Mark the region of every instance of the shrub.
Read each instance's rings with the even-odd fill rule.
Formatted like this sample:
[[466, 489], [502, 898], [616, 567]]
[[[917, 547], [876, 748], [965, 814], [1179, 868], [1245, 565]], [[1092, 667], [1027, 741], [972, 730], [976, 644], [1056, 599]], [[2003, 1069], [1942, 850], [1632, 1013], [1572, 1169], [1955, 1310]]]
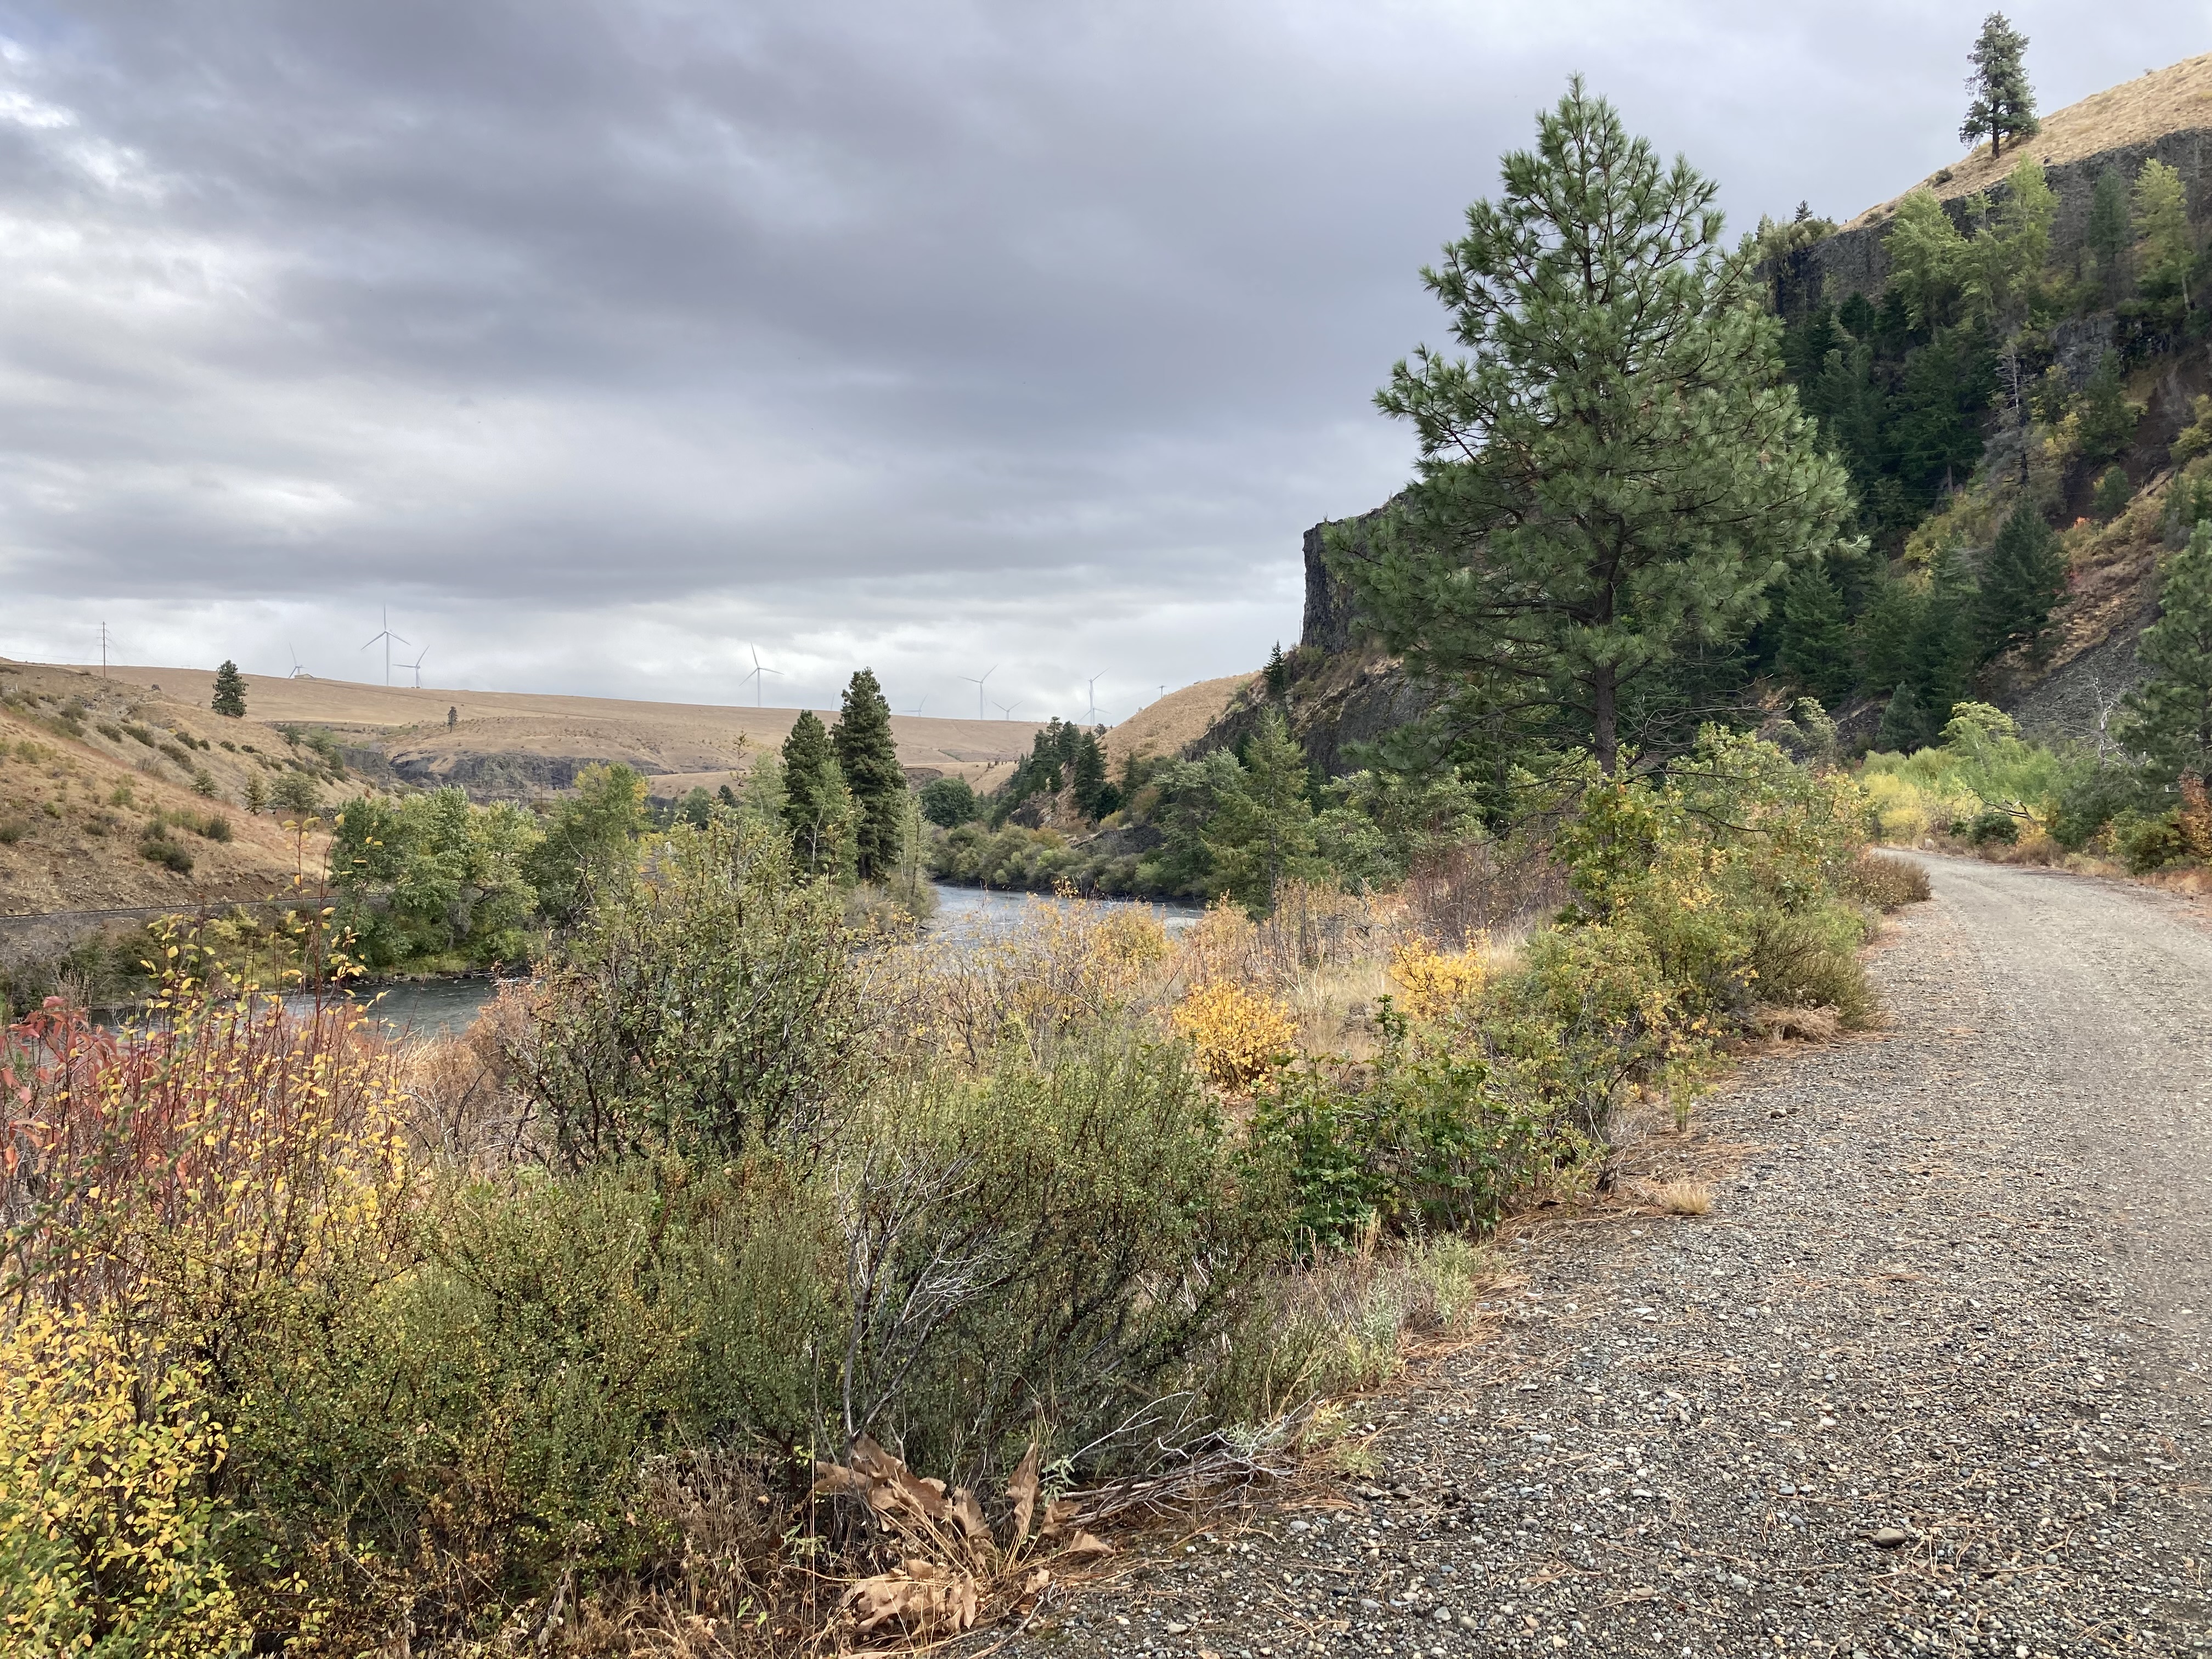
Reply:
[[304, 771], [288, 771], [277, 779], [270, 799], [280, 809], [305, 815], [318, 812], [321, 804], [319, 787], [313, 776]]
[[1037, 1428], [1087, 1476], [1143, 1468], [1218, 1420], [1208, 1370], [1226, 1340], [1264, 1310], [1263, 1277], [1281, 1255], [1287, 1209], [1280, 1179], [1246, 1159], [1177, 1048], [1110, 1028], [1087, 1032], [1042, 1065], [1018, 1049], [980, 1080], [941, 1066], [894, 1080], [875, 1095], [843, 1184], [854, 1345], [840, 1390], [846, 1432], [866, 1430], [903, 1445], [909, 1462], [964, 1480], [1009, 1467]]
[[674, 827], [653, 872], [608, 891], [544, 971], [538, 1020], [507, 1057], [525, 1092], [544, 1111], [563, 1160], [571, 1165], [628, 1153], [670, 1149], [733, 1158], [765, 1145], [813, 1153], [834, 1135], [866, 1069], [867, 1054], [855, 963], [835, 885], [796, 882], [788, 843], [768, 830], [720, 814], [703, 828]]
[[170, 1364], [160, 1342], [142, 1356], [86, 1311], [58, 1312], [35, 1302], [0, 1323], [0, 1629], [10, 1650], [27, 1655], [81, 1653], [179, 1659], [246, 1651], [252, 1636], [219, 1553], [223, 1512], [207, 1495], [207, 1477], [225, 1455], [225, 1431], [210, 1413], [199, 1371]]
[[2189, 855], [2189, 847], [2182, 834], [2176, 813], [2170, 812], [2149, 817], [2129, 811], [2114, 821], [2114, 840], [2130, 873], [2145, 874], [2181, 860]]
[[189, 849], [181, 843], [169, 837], [158, 822], [148, 828], [138, 844], [138, 853], [149, 861], [159, 864], [179, 874], [189, 874], [194, 866], [194, 859]]
[[0, 818], [0, 845], [12, 845], [22, 840], [29, 832], [29, 825], [21, 818], [12, 817]]
[[1929, 879], [1924, 868], [1915, 860], [1893, 855], [1864, 852], [1845, 866], [1838, 883], [1841, 894], [1885, 912], [1894, 911], [1908, 904], [1923, 902], [1932, 896]]
[[113, 723], [104, 721], [96, 722], [96, 729], [112, 742], [120, 743], [124, 740], [125, 733], [121, 728]]
[[1878, 1006], [1856, 951], [1864, 941], [1864, 928], [1856, 914], [1833, 908], [1808, 913], [1762, 912], [1753, 919], [1748, 965], [1753, 992], [1760, 1002], [1786, 1007], [1832, 1007], [1849, 1027], [1862, 1027], [1873, 1022]]
[[227, 817], [219, 813], [210, 813], [203, 817], [197, 826], [198, 831], [204, 838], [221, 843], [232, 842], [234, 834], [232, 823]]
[[964, 778], [937, 778], [924, 785], [919, 793], [919, 804], [923, 817], [930, 823], [947, 830], [973, 821], [981, 815], [981, 807], [972, 785]]
[[2013, 844], [2019, 839], [2020, 820], [2014, 813], [1997, 807], [1985, 807], [1961, 825], [1955, 825], [1954, 830], [1975, 847], [1982, 847], [1993, 843]]
[[1173, 1027], [1189, 1042], [1200, 1072], [1212, 1085], [1228, 1093], [1243, 1093], [1285, 1060], [1297, 1037], [1297, 1024], [1290, 1011], [1274, 998], [1250, 991], [1233, 981], [1218, 979], [1196, 988], [1172, 1011]]
[[1434, 1020], [1466, 1004], [1480, 993], [1490, 976], [1487, 957], [1478, 949], [1448, 953], [1437, 951], [1425, 939], [1417, 939], [1400, 947], [1393, 954], [1389, 975], [1400, 989], [1407, 1012], [1416, 1020]]

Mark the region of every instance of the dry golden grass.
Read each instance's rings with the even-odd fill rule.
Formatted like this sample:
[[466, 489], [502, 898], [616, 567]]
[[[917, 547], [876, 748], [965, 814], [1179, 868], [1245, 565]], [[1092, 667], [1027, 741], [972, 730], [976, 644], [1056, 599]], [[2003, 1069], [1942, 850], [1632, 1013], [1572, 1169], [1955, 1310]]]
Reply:
[[[70, 738], [27, 712], [0, 707], [0, 821], [18, 826], [15, 839], [0, 842], [0, 913], [16, 915], [173, 904], [188, 908], [283, 894], [297, 868], [320, 871], [322, 837], [313, 835], [303, 843], [272, 817], [250, 817], [241, 806], [247, 780], [257, 773], [270, 787], [281, 774], [243, 750], [247, 744], [272, 760], [292, 753], [283, 738], [261, 721], [223, 720], [129, 683], [107, 682], [72, 671], [0, 664], [0, 690], [47, 699], [32, 707], [46, 716], [72, 698], [85, 704], [82, 738]], [[149, 861], [137, 853], [140, 830], [156, 810], [203, 819], [216, 812], [229, 821], [232, 839], [216, 842], [184, 830], [170, 831], [192, 854], [193, 868], [188, 876]], [[101, 732], [103, 723], [119, 732], [134, 726], [158, 740], [154, 745]], [[192, 789], [189, 768], [203, 769], [216, 793], [204, 797]], [[210, 746], [185, 748], [176, 738], [181, 732]]]
[[1680, 1178], [1656, 1185], [1650, 1189], [1652, 1201], [1665, 1212], [1684, 1216], [1701, 1216], [1711, 1212], [1713, 1202], [1712, 1190], [1707, 1183], [1694, 1179]]
[[[586, 696], [376, 685], [337, 680], [246, 674], [248, 710], [256, 721], [319, 725], [438, 770], [457, 756], [507, 753], [622, 762], [653, 775], [657, 794], [681, 793], [696, 783], [711, 787], [740, 775], [754, 757], [781, 744], [798, 712], [793, 708], [687, 704]], [[981, 781], [1027, 751], [1038, 721], [942, 719], [894, 714], [891, 724], [902, 764]], [[162, 687], [162, 695], [185, 708], [204, 708], [212, 692], [212, 669], [116, 665], [107, 673], [125, 687]], [[458, 715], [454, 729], [446, 726], [449, 708]], [[834, 722], [836, 709], [816, 711]]]
[[1239, 674], [1200, 682], [1164, 695], [1109, 730], [1105, 741], [1109, 766], [1116, 769], [1131, 756], [1173, 757], [1201, 735], [1218, 720], [1237, 693], [1252, 682], [1254, 674]]
[[[2212, 128], [2212, 53], [2190, 58], [2101, 91], [2044, 118], [2041, 132], [2026, 148], [2047, 166], [2063, 165], [2118, 148], [2146, 143], [2170, 132]], [[2016, 159], [2012, 151], [1994, 158], [1986, 143], [1914, 187], [1934, 190], [1941, 199], [1952, 200], [1989, 187], [2008, 173]], [[1861, 213], [1845, 229], [1879, 223], [1893, 215], [1899, 196]]]

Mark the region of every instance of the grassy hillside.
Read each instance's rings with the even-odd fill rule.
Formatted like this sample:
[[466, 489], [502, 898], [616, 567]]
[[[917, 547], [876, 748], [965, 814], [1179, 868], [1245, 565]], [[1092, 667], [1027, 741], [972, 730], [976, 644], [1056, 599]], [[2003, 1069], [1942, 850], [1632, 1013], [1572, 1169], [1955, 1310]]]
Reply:
[[[478, 799], [529, 799], [565, 787], [583, 766], [596, 762], [622, 763], [645, 775], [656, 798], [677, 799], [696, 785], [713, 789], [741, 775], [754, 756], [781, 744], [797, 709], [637, 702], [614, 698], [373, 685], [335, 680], [246, 675], [249, 713], [265, 721], [325, 726], [337, 734], [367, 776], [428, 787], [456, 783]], [[963, 776], [979, 781], [1027, 751], [1036, 722], [893, 716], [899, 759], [914, 777]], [[203, 708], [211, 695], [212, 670], [136, 665], [110, 667], [111, 678], [140, 686], [161, 685], [171, 697]]]
[[[307, 776], [331, 794], [333, 769], [324, 757], [261, 720], [218, 718], [166, 692], [67, 669], [0, 662], [0, 915], [216, 902], [268, 896], [287, 889], [303, 848], [275, 817], [250, 816], [240, 805], [257, 776], [265, 791], [287, 773]], [[319, 858], [319, 841], [304, 850]]]

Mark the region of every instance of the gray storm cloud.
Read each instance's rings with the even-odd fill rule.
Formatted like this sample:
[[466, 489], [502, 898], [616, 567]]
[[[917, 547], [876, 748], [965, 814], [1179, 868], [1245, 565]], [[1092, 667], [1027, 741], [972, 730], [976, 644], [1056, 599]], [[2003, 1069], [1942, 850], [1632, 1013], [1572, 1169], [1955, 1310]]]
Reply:
[[[1413, 275], [1573, 70], [1614, 98], [1634, 126], [1718, 178], [1738, 228], [1799, 200], [1844, 216], [1951, 158], [1975, 5], [1004, 4], [324, 3], [136, 3], [0, 6], [0, 653], [82, 660], [105, 619], [133, 657], [370, 672], [356, 647], [388, 602], [448, 682], [732, 700], [750, 642], [788, 665], [779, 691], [817, 701], [869, 661], [903, 707], [961, 708], [959, 677], [992, 664], [1023, 714], [1075, 713], [1091, 672], [1116, 714], [1167, 684], [1248, 667], [1297, 627], [1297, 536], [1308, 522], [1370, 506], [1404, 477], [1411, 446], [1366, 404], [1393, 358], [1441, 329]], [[2205, 8], [2015, 6], [2046, 108], [2197, 49]]]

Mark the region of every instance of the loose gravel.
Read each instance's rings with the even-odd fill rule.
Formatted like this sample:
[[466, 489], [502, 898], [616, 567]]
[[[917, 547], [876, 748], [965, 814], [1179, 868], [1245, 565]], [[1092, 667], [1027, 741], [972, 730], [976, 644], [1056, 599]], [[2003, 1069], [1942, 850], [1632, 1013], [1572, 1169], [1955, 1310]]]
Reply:
[[1405, 1391], [1361, 1405], [1372, 1472], [1340, 1492], [1301, 1493], [1192, 1540], [1134, 1551], [1113, 1579], [1052, 1606], [1007, 1651], [1274, 1658], [1298, 1655], [2006, 1655], [2212, 1653], [2212, 934], [2183, 902], [2143, 890], [2045, 872], [1930, 859], [1936, 898], [1900, 917], [1870, 965], [1892, 1013], [1887, 1032], [1753, 1065], [1699, 1111], [1706, 1143], [1735, 1147], [1706, 1217], [1587, 1218], [1506, 1244], [1526, 1281], [1492, 1300], [1489, 1339], [1438, 1363]]

